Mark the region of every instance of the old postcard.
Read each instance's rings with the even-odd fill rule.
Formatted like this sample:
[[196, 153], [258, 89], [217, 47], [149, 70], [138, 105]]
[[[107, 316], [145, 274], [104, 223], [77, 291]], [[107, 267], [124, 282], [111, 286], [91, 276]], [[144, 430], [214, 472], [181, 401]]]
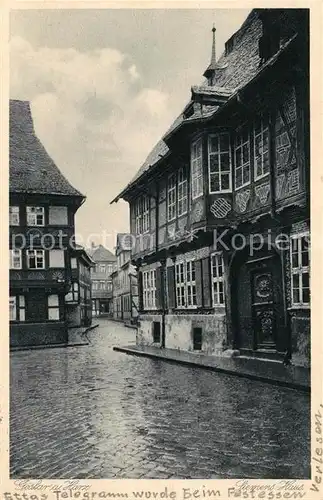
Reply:
[[279, 498], [322, 499], [323, 452], [321, 266], [322, 243], [321, 202], [322, 13], [319, 2], [278, 3], [202, 2], [130, 3], [20, 2], [2, 8], [2, 208], [3, 220], [2, 331], [3, 381], [1, 389], [1, 495], [4, 500], [44, 500], [116, 498], [162, 499]]

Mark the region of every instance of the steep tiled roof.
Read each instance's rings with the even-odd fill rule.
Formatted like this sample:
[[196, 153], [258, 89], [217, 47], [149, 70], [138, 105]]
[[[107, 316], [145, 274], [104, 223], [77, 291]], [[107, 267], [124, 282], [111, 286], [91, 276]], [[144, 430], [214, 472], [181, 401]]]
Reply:
[[70, 184], [55, 164], [36, 135], [35, 132], [29, 102], [16, 100], [10, 100], [10, 137], [9, 141], [10, 159], [10, 192], [23, 192], [45, 194], [54, 194], [70, 196], [75, 196], [84, 198], [84, 196]]
[[[263, 70], [266, 65], [260, 67], [259, 46], [259, 40], [262, 35], [262, 23], [260, 18], [258, 9], [254, 9], [250, 13], [245, 21], [240, 28], [230, 39], [230, 49], [226, 50], [217, 62], [214, 69], [215, 73], [214, 85], [209, 87], [210, 91], [210, 95], [218, 92], [222, 87], [222, 94], [228, 98], [233, 96], [259, 73]], [[139, 178], [160, 160], [160, 157], [168, 153], [169, 149], [164, 140], [168, 136], [185, 121], [185, 122], [197, 120], [203, 118], [207, 118], [215, 114], [219, 107], [210, 105], [201, 107], [200, 105], [194, 106], [193, 111], [188, 117], [185, 113], [190, 103], [176, 119], [162, 138], [153, 149], [137, 173], [131, 181], [114, 201], [119, 199]], [[279, 17], [281, 28], [281, 50], [283, 50], [286, 44], [297, 32], [297, 23], [298, 9], [282, 9], [276, 11]], [[207, 82], [204, 80], [200, 86], [192, 88], [194, 94], [198, 88], [200, 93], [206, 93], [206, 88]]]
[[116, 261], [116, 258], [111, 251], [107, 249], [102, 245], [101, 244], [97, 246], [86, 251], [91, 256], [92, 260], [96, 262], [96, 263], [101, 262], [109, 261], [113, 262]]
[[85, 259], [83, 260], [86, 260], [90, 266], [94, 266], [95, 264], [88, 251], [82, 246], [78, 244], [75, 244], [75, 251]]

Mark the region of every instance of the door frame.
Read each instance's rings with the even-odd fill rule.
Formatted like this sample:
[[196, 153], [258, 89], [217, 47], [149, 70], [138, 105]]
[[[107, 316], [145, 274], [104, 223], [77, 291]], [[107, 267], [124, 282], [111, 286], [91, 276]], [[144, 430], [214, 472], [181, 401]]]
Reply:
[[[235, 250], [232, 254], [228, 264], [228, 284], [229, 284], [227, 296], [230, 314], [230, 336], [233, 349], [244, 349], [241, 345], [241, 337], [239, 333], [239, 314], [238, 309], [237, 278], [238, 272], [242, 265], [247, 264], [250, 246], [248, 243], [245, 248], [241, 250]], [[272, 242], [268, 241], [268, 237], [264, 237], [264, 241], [268, 252], [267, 256], [257, 258], [255, 253], [255, 256], [254, 262], [262, 260], [275, 258], [279, 259], [280, 265], [280, 269], [279, 273], [280, 277], [282, 304], [282, 315], [284, 319], [283, 327], [286, 346], [286, 351], [291, 352], [291, 343], [290, 326], [288, 320], [286, 295], [285, 272], [284, 252], [280, 251]], [[256, 353], [257, 351], [255, 343], [255, 334], [253, 331], [253, 346], [252, 351]], [[252, 291], [252, 285], [250, 281], [250, 294]]]

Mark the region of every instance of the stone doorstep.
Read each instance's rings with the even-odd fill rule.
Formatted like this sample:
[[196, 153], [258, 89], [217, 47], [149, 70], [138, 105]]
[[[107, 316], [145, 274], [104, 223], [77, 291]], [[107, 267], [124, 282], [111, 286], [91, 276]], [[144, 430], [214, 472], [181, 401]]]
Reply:
[[308, 392], [310, 391], [310, 369], [292, 365], [285, 367], [282, 362], [258, 358], [243, 356], [224, 357], [220, 356], [212, 356], [165, 348], [146, 346], [126, 346], [112, 348], [117, 351], [132, 355], [144, 356], [162, 360], [214, 371], [226, 373], [232, 375], [243, 377]]

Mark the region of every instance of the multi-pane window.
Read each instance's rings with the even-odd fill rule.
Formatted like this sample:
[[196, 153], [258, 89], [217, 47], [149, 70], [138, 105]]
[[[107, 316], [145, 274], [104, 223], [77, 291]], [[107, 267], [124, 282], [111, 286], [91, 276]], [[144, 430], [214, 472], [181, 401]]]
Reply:
[[167, 208], [168, 218], [167, 216], [168, 221], [173, 221], [176, 217], [176, 174], [174, 173], [168, 177], [167, 194]]
[[195, 262], [193, 261], [187, 261], [186, 264], [186, 277], [187, 303], [187, 307], [192, 307], [196, 306], [196, 292], [195, 271]]
[[92, 290], [98, 290], [98, 282], [97, 281], [93, 281], [92, 284]]
[[150, 227], [149, 220], [150, 222], [149, 213], [149, 199], [147, 196], [143, 196], [142, 201], [142, 208], [143, 218], [142, 216], [143, 224], [143, 233], [148, 232]]
[[304, 233], [304, 234], [292, 236], [291, 238], [290, 253], [291, 263], [292, 295], [292, 305], [309, 305], [310, 301], [310, 270], [309, 237], [309, 233]]
[[45, 267], [45, 255], [44, 250], [27, 250], [27, 267], [30, 269], [44, 269]]
[[99, 267], [99, 271], [103, 273], [105, 273], [106, 269], [106, 268], [105, 264], [100, 264]]
[[181, 263], [176, 263], [175, 268], [175, 272], [176, 294], [176, 301], [177, 307], [185, 307], [186, 305], [185, 283], [185, 263], [183, 262], [179, 262]]
[[219, 133], [221, 134], [211, 135], [208, 138], [208, 156], [209, 178], [209, 187], [210, 193], [225, 192], [231, 192], [231, 165], [230, 144], [229, 133]]
[[195, 268], [195, 262], [192, 260], [181, 262], [175, 263], [175, 278], [176, 300], [176, 304], [178, 308], [189, 308], [196, 307], [197, 302], [196, 299], [196, 291]]
[[223, 260], [222, 253], [216, 253], [211, 256], [211, 267], [212, 285], [212, 289], [213, 305], [224, 305], [224, 288], [223, 265]]
[[41, 207], [27, 206], [26, 211], [27, 209], [27, 225], [30, 226], [44, 226], [45, 216], [44, 211], [44, 207]]
[[244, 127], [237, 132], [235, 140], [235, 189], [240, 188], [250, 183], [250, 154], [249, 135], [249, 131], [248, 127]]
[[59, 300], [58, 295], [48, 295], [48, 320], [58, 320], [60, 319], [59, 310]]
[[10, 269], [21, 269], [22, 267], [22, 257], [21, 250], [17, 249], [11, 249], [10, 252]]
[[203, 177], [202, 154], [202, 140], [198, 139], [196, 142], [192, 143], [191, 150], [191, 177], [192, 195], [192, 199], [195, 199], [203, 194]]
[[136, 234], [141, 234], [142, 232], [142, 201], [141, 196], [137, 201], [135, 205], [135, 226]]
[[143, 305], [144, 309], [152, 309], [156, 308], [156, 270], [149, 270], [143, 272]]
[[77, 282], [73, 282], [68, 293], [66, 294], [65, 298], [66, 302], [77, 302], [78, 300], [79, 289], [79, 285]]
[[10, 321], [25, 321], [25, 297], [22, 295], [18, 296], [10, 296], [9, 299], [9, 317]]
[[19, 224], [19, 206], [10, 206], [9, 209], [9, 224], [12, 226], [18, 226]]
[[105, 290], [106, 289], [106, 285], [105, 281], [100, 281], [100, 290]]
[[178, 172], [178, 195], [177, 203], [178, 217], [187, 213], [188, 203], [188, 192], [187, 177], [186, 172], [184, 168], [180, 168]]
[[150, 209], [149, 202], [149, 197], [145, 195], [144, 196], [140, 196], [137, 200], [135, 204], [135, 228], [136, 234], [141, 234], [149, 231], [150, 226], [149, 207]]
[[10, 296], [9, 299], [9, 315], [10, 321], [15, 321], [17, 318], [17, 311], [16, 296]]
[[265, 122], [263, 116], [254, 122], [254, 174], [256, 180], [268, 174], [269, 172], [269, 132], [267, 124]]
[[188, 185], [186, 169], [181, 167], [176, 173], [172, 173], [168, 178], [167, 191], [167, 220], [170, 221], [174, 220], [177, 216], [179, 217], [187, 213], [188, 207]]

